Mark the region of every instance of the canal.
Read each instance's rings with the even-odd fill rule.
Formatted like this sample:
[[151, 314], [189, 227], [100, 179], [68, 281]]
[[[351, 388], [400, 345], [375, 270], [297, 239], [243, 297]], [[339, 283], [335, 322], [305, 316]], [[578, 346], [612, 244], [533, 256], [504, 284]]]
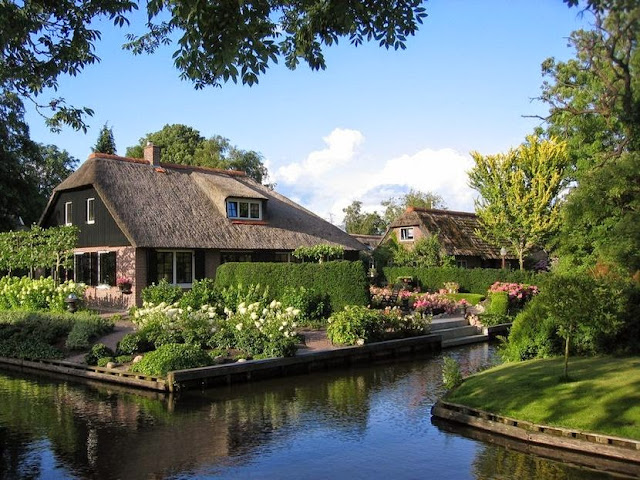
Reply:
[[[48, 479], [92, 478], [99, 479], [219, 478], [418, 479], [607, 479], [607, 474], [524, 453], [488, 440], [476, 440], [460, 429], [431, 424], [430, 408], [443, 392], [441, 383], [442, 355], [432, 356], [207, 390], [171, 397], [101, 385], [90, 385], [0, 370], [0, 479]], [[474, 371], [495, 362], [494, 346], [480, 344], [444, 352], [459, 359], [464, 371]]]

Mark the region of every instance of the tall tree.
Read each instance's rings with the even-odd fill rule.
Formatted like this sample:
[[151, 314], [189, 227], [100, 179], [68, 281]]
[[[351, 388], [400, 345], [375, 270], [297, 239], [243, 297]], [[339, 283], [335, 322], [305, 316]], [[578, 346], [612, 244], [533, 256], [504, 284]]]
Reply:
[[391, 198], [385, 201], [381, 202], [385, 209], [383, 217], [387, 226], [405, 212], [408, 207], [412, 207], [432, 209], [445, 209], [446, 206], [441, 196], [435, 193], [429, 192], [424, 192], [410, 188], [409, 192], [403, 195]]
[[164, 125], [160, 131], [148, 134], [140, 140], [138, 145], [127, 148], [126, 155], [135, 158], [143, 158], [144, 148], [148, 141], [162, 148], [162, 158], [171, 163], [202, 166], [231, 170], [240, 170], [246, 172], [248, 176], [260, 183], [267, 179], [268, 172], [263, 163], [263, 157], [259, 152], [243, 150], [231, 144], [230, 140], [217, 135], [206, 140], [197, 129], [180, 124]]
[[637, 165], [640, 147], [640, 52], [638, 45], [640, 38], [640, 7], [637, 3], [624, 0], [608, 0], [593, 3], [594, 27], [590, 30], [580, 30], [572, 33], [569, 42], [575, 49], [575, 58], [565, 62], [558, 62], [551, 58], [543, 62], [543, 72], [547, 78], [542, 87], [541, 100], [549, 105], [546, 134], [559, 136], [567, 141], [575, 169], [573, 190], [568, 196], [568, 207], [564, 212], [565, 219], [559, 240], [560, 264], [572, 268], [594, 268], [599, 261], [610, 264], [620, 271], [626, 271], [632, 274], [639, 269], [640, 238], [632, 226], [638, 222], [640, 195], [637, 179]]
[[[250, 85], [254, 84], [270, 65], [282, 59], [287, 67], [293, 69], [303, 60], [314, 70], [326, 68], [322, 49], [346, 37], [354, 46], [373, 40], [387, 48], [404, 49], [407, 37], [415, 34], [426, 15], [421, 0], [388, 1], [358, 0], [312, 0], [298, 3], [285, 0], [242, 2], [215, 0], [204, 2], [193, 0], [151, 0], [146, 3], [147, 28], [135, 28], [141, 35], [127, 35], [128, 43], [124, 46], [135, 54], [151, 53], [175, 42], [176, 48], [172, 57], [182, 79], [193, 81], [195, 87], [218, 86], [230, 80]], [[64, 123], [86, 131], [85, 116], [93, 113], [90, 109], [67, 106], [62, 98], [37, 101], [46, 89], [57, 90], [60, 75], [76, 76], [88, 66], [99, 61], [94, 49], [102, 35], [94, 26], [102, 19], [110, 19], [118, 28], [128, 24], [139, 2], [128, 0], [58, 0], [53, 2], [4, 0], [0, 4], [0, 30], [3, 34], [1, 45], [0, 82], [5, 89], [34, 100], [52, 128], [59, 129]]]
[[39, 157], [38, 145], [30, 139], [28, 127], [24, 121], [24, 112], [22, 103], [16, 94], [4, 91], [0, 95], [0, 230], [8, 230], [13, 229], [20, 225], [20, 219], [25, 225], [35, 221], [40, 213], [40, 205], [38, 201], [37, 186], [35, 178], [31, 173], [28, 164]]
[[112, 154], [116, 154], [116, 148], [115, 141], [112, 129], [105, 124], [100, 131], [97, 141], [96, 145], [92, 149], [92, 151], [97, 153]]
[[354, 201], [342, 210], [345, 214], [344, 221], [346, 232], [351, 234], [378, 235], [382, 234], [386, 228], [385, 222], [377, 212], [362, 212], [362, 202], [358, 201]]
[[526, 142], [504, 154], [483, 156], [477, 152], [471, 152], [475, 165], [469, 173], [469, 185], [481, 195], [476, 202], [476, 212], [483, 229], [478, 232], [486, 240], [498, 246], [507, 246], [519, 259], [520, 269], [524, 269], [524, 255], [535, 246], [542, 246], [547, 239], [556, 232], [560, 225], [558, 197], [567, 184], [567, 174], [568, 160], [566, 144], [555, 140], [542, 140], [534, 136], [528, 136]]

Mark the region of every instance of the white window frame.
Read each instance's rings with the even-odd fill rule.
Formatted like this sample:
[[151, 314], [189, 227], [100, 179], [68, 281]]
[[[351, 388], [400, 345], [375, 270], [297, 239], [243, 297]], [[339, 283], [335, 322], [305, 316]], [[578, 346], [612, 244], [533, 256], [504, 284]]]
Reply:
[[[191, 288], [193, 283], [195, 280], [195, 250], [168, 250], [162, 249], [160, 250], [156, 250], [160, 253], [172, 253], [172, 269], [173, 277], [170, 283], [172, 285], [178, 286], [182, 288]], [[190, 283], [176, 283], [177, 275], [177, 257], [176, 253], [191, 253], [192, 266], [191, 264], [192, 276]]]
[[65, 226], [70, 226], [73, 224], [72, 221], [72, 209], [73, 211], [72, 203], [74, 202], [69, 201], [64, 203], [64, 222]]
[[[88, 198], [86, 201], [86, 223], [89, 224], [95, 224], [95, 198]], [[93, 214], [93, 218], [90, 218], [90, 214], [91, 210]], [[91, 204], [92, 208], [89, 208]]]
[[[105, 289], [112, 288], [112, 286], [106, 283], [100, 283], [102, 271], [101, 265], [102, 265], [101, 259], [101, 255], [109, 254], [114, 252], [112, 251], [98, 251], [97, 272], [97, 284], [96, 288]], [[116, 263], [117, 261], [117, 252], [116, 254]], [[117, 271], [117, 264], [116, 266], [116, 273]], [[118, 285], [114, 285], [114, 287]]]
[[[258, 221], [262, 220], [263, 215], [262, 202], [261, 200], [257, 200], [244, 198], [227, 198], [225, 204], [226, 209], [227, 217], [231, 219], [243, 220]], [[237, 203], [237, 216], [229, 216], [229, 212], [228, 205], [229, 202], [233, 202]], [[240, 215], [240, 203], [244, 203], [248, 204], [248, 216], [246, 217]], [[257, 218], [251, 217], [251, 207], [252, 203], [258, 205], [259, 211], [259, 215]]]
[[400, 229], [400, 241], [408, 242], [410, 241], [414, 241], [414, 227], [403, 227], [401, 228]]

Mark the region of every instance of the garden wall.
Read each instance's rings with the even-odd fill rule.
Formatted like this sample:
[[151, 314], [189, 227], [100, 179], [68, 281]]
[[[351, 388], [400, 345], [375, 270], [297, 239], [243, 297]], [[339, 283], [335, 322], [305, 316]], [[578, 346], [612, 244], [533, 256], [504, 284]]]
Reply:
[[485, 294], [491, 285], [497, 281], [515, 283], [538, 284], [543, 280], [545, 274], [528, 271], [477, 268], [472, 269], [453, 267], [448, 268], [434, 267], [423, 268], [409, 267], [384, 267], [383, 276], [389, 284], [395, 283], [398, 277], [413, 277], [418, 280], [422, 288], [431, 291], [436, 291], [443, 287], [444, 282], [457, 282], [461, 292], [467, 292]]
[[320, 293], [328, 294], [333, 312], [341, 310], [347, 305], [365, 305], [369, 303], [368, 283], [365, 270], [362, 262], [336, 261], [320, 263], [226, 263], [217, 268], [215, 283], [217, 287], [224, 287], [240, 284], [244, 285], [259, 284], [263, 286], [269, 286], [271, 295], [276, 298], [280, 297], [287, 287], [303, 287], [315, 290]]

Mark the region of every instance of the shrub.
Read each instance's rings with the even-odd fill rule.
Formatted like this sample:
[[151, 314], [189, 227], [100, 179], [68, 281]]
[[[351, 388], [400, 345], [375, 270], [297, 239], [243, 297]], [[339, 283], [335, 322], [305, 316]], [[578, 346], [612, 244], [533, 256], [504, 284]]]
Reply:
[[460, 292], [467, 292], [485, 294], [492, 284], [498, 281], [515, 283], [540, 284], [545, 277], [545, 273], [536, 273], [528, 271], [495, 269], [487, 269], [475, 268], [471, 269], [454, 267], [431, 267], [427, 268], [407, 267], [384, 267], [383, 274], [388, 283], [393, 283], [398, 276], [411, 276], [417, 278], [423, 290], [438, 291], [445, 282], [455, 282], [459, 284]]
[[183, 290], [179, 286], [171, 285], [163, 278], [157, 285], [153, 284], [143, 289], [141, 294], [143, 302], [147, 302], [156, 305], [163, 303], [168, 304], [173, 304], [179, 301], [183, 295]]
[[116, 353], [119, 355], [132, 355], [138, 353], [143, 353], [152, 350], [154, 347], [153, 343], [149, 341], [143, 333], [139, 332], [133, 332], [125, 335], [118, 343]]
[[112, 321], [92, 314], [83, 314], [80, 312], [74, 315], [74, 322], [65, 343], [66, 348], [72, 350], [83, 350], [88, 348], [94, 340], [113, 330], [113, 325]]
[[102, 357], [97, 360], [96, 365], [99, 367], [106, 367], [109, 362], [114, 362], [114, 358], [109, 356], [105, 357]]
[[521, 310], [524, 305], [534, 296], [538, 294], [538, 286], [533, 285], [514, 283], [495, 282], [489, 289], [489, 295], [496, 293], [505, 293], [507, 296], [509, 313], [514, 314]]
[[225, 287], [220, 291], [223, 307], [229, 310], [236, 311], [239, 305], [243, 303], [247, 305], [255, 303], [260, 303], [263, 308], [273, 300], [270, 296], [270, 291], [269, 286], [263, 286], [258, 283], [254, 283], [246, 284], [241, 283]]
[[496, 291], [488, 293], [488, 304], [485, 312], [489, 315], [493, 315], [506, 316], [509, 310], [509, 298], [507, 292]]
[[133, 356], [131, 355], [119, 355], [115, 357], [115, 361], [120, 364], [122, 364], [130, 362], [133, 360]]
[[332, 344], [351, 345], [360, 345], [367, 343], [378, 341], [383, 339], [384, 325], [380, 312], [360, 306], [347, 306], [344, 310], [333, 314], [328, 320], [327, 335]]
[[344, 248], [340, 246], [334, 246], [326, 244], [317, 245], [308, 247], [299, 247], [293, 252], [293, 256], [298, 259], [304, 261], [314, 261], [319, 262], [342, 259], [344, 256]]
[[53, 279], [49, 277], [37, 279], [10, 277], [2, 277], [0, 280], [0, 309], [5, 310], [18, 310], [64, 312], [66, 309], [65, 298], [71, 293], [75, 293], [79, 298], [83, 298], [85, 287], [79, 284], [72, 282], [66, 282], [57, 286]]
[[188, 306], [195, 310], [200, 308], [204, 305], [208, 305], [215, 306], [222, 303], [222, 298], [221, 294], [215, 286], [215, 280], [207, 278], [206, 279], [194, 281], [190, 290], [186, 291], [178, 303], [179, 307], [186, 309]]
[[64, 358], [63, 352], [54, 347], [68, 334], [72, 327], [75, 316], [70, 314], [40, 312], [6, 311], [0, 313], [0, 356], [29, 359], [33, 360], [49, 358]]
[[457, 303], [453, 300], [447, 297], [445, 293], [436, 293], [432, 294], [426, 293], [417, 296], [413, 305], [413, 307], [416, 311], [432, 315], [437, 314], [444, 313], [453, 314], [457, 308]]
[[211, 365], [215, 362], [205, 351], [196, 346], [183, 344], [165, 344], [154, 351], [146, 354], [141, 361], [133, 365], [130, 371], [152, 376], [166, 375], [170, 371], [201, 367]]
[[443, 360], [443, 368], [442, 372], [443, 384], [447, 390], [451, 390], [455, 388], [460, 385], [463, 381], [462, 373], [461, 372], [459, 362], [452, 357], [446, 356]]
[[101, 343], [97, 343], [92, 347], [90, 351], [85, 357], [85, 362], [89, 365], [97, 365], [98, 360], [104, 357], [108, 357], [112, 358], [114, 356], [114, 352], [109, 348], [105, 345]]
[[318, 263], [225, 263], [218, 268], [216, 275], [216, 286], [220, 288], [241, 284], [258, 284], [268, 286], [272, 298], [281, 298], [286, 287], [303, 287], [314, 290], [320, 294], [329, 296], [331, 311], [336, 312], [341, 310], [347, 305], [359, 305], [364, 306], [369, 303], [368, 284], [365, 269], [361, 262], [337, 261]]
[[321, 294], [312, 289], [305, 288], [304, 286], [296, 287], [289, 286], [285, 288], [280, 298], [281, 303], [285, 307], [292, 307], [300, 311], [300, 322], [308, 324], [327, 318], [330, 314], [330, 306], [327, 294]]
[[468, 304], [475, 306], [486, 297], [484, 294], [462, 293], [456, 293], [452, 294], [446, 294], [446, 297], [459, 303], [461, 300], [466, 300]]

